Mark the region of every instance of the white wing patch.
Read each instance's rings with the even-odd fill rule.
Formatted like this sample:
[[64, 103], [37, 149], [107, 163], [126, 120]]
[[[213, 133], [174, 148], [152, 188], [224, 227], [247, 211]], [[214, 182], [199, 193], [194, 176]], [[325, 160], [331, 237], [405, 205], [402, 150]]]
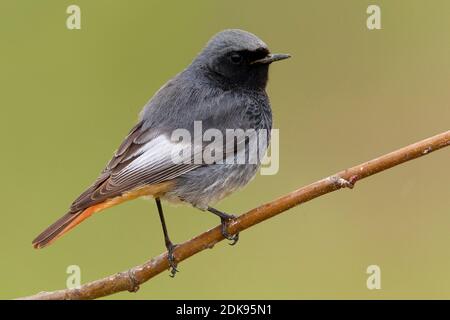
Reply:
[[146, 178], [151, 178], [153, 184], [159, 180], [165, 180], [181, 174], [180, 172], [187, 172], [200, 165], [195, 165], [192, 161], [192, 144], [184, 142], [173, 142], [165, 135], [160, 135], [142, 146], [142, 147], [129, 156], [129, 158], [138, 157], [119, 171], [111, 175], [111, 182], [115, 185], [127, 184], [138, 179], [144, 182]]

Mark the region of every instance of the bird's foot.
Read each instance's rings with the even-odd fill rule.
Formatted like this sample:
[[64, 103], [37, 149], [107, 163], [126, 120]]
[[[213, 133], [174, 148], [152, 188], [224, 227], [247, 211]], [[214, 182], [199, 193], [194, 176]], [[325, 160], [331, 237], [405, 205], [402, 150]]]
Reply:
[[238, 242], [239, 238], [239, 233], [237, 233], [233, 235], [228, 233], [227, 229], [230, 222], [231, 221], [236, 218], [234, 215], [230, 215], [228, 214], [225, 216], [220, 218], [221, 220], [222, 232], [222, 236], [223, 234], [224, 238], [230, 241], [229, 245], [234, 245]]
[[174, 245], [170, 242], [171, 243], [167, 243], [166, 246], [168, 251], [167, 258], [169, 263], [170, 277], [175, 277], [176, 273], [180, 271], [177, 268], [177, 264], [176, 259], [173, 253], [175, 248], [176, 248], [176, 245]]
[[238, 242], [239, 238], [239, 233], [233, 234], [235, 235], [230, 235], [227, 230], [230, 223], [232, 221], [236, 218], [234, 215], [228, 214], [226, 213], [211, 207], [208, 207], [207, 210], [219, 217], [220, 217], [221, 220], [222, 234], [226, 240], [227, 239], [231, 241], [230, 245], [234, 245]]

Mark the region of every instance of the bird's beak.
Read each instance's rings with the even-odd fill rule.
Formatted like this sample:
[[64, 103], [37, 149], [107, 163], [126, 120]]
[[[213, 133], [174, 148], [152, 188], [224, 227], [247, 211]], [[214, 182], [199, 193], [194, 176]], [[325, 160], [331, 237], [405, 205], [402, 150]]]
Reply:
[[251, 64], [269, 64], [273, 62], [282, 60], [287, 59], [291, 57], [291, 55], [287, 54], [270, 54], [265, 57], [261, 59], [256, 60], [251, 62]]

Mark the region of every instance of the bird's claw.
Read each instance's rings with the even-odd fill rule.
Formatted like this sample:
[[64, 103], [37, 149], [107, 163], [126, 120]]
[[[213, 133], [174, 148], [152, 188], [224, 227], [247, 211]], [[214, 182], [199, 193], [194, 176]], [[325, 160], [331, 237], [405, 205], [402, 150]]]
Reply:
[[222, 234], [226, 240], [232, 241], [228, 244], [234, 246], [238, 241], [239, 239], [239, 233], [232, 235], [228, 233], [227, 229], [229, 222], [235, 218], [235, 216], [231, 215], [229, 215], [229, 218], [221, 218]]
[[174, 250], [176, 246], [170, 243], [170, 244], [167, 245], [168, 255], [167, 253], [167, 258], [169, 263], [170, 277], [175, 277], [176, 273], [180, 271], [177, 268], [177, 264], [176, 259], [173, 253]]

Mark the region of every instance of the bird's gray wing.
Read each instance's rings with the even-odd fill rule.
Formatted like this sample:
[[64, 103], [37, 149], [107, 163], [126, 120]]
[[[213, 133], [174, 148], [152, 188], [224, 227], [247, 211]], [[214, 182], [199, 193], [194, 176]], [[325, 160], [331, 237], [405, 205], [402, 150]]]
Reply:
[[[190, 146], [185, 144], [171, 141], [170, 136], [154, 128], [145, 128], [142, 121], [133, 128], [117, 150], [112, 158], [95, 182], [72, 203], [70, 210], [72, 212], [76, 212], [117, 196], [141, 186], [154, 184], [173, 179], [200, 166], [190, 161], [192, 154], [187, 152]], [[174, 154], [178, 153], [184, 149], [184, 161], [180, 161], [180, 156], [174, 160]]]

